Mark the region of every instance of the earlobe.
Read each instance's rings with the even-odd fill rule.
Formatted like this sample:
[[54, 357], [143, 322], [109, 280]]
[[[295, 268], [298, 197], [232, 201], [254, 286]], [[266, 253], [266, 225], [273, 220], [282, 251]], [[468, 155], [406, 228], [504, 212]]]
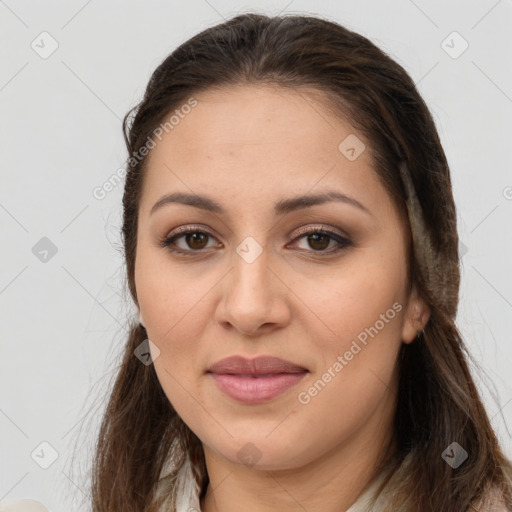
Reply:
[[144, 327], [145, 327], [141, 311], [139, 309], [139, 322], [143, 328]]
[[430, 317], [430, 309], [425, 300], [418, 296], [416, 289], [413, 289], [406, 312], [406, 315], [402, 331], [402, 339], [404, 343], [409, 344], [417, 339], [424, 329]]

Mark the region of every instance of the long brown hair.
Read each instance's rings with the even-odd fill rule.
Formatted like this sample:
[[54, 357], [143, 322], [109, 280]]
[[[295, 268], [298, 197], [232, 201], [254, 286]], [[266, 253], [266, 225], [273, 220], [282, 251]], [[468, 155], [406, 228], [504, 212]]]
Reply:
[[[269, 17], [253, 13], [241, 15], [201, 32], [178, 47], [154, 71], [141, 102], [124, 117], [123, 130], [129, 155], [123, 201], [123, 237], [128, 287], [137, 306], [134, 272], [136, 253], [138, 211], [146, 160], [143, 150], [155, 136], [155, 130], [175, 110], [203, 90], [233, 85], [268, 84], [292, 88], [298, 92], [319, 91], [328, 107], [347, 119], [368, 144], [376, 172], [409, 225], [413, 242], [408, 263], [410, 280], [431, 307], [431, 316], [420, 339], [409, 345], [403, 344], [399, 355], [400, 380], [395, 424], [396, 452], [387, 464], [391, 475], [383, 484], [387, 500], [382, 511], [465, 512], [495, 488], [504, 497], [507, 507], [512, 508], [512, 467], [500, 449], [468, 366], [469, 357], [455, 323], [460, 278], [456, 216], [448, 165], [432, 116], [406, 71], [370, 41], [336, 23], [311, 16]], [[92, 471], [92, 504], [94, 512], [157, 511], [165, 500], [173, 511], [176, 495], [175, 479], [187, 452], [191, 457], [203, 497], [209, 482], [200, 441], [175, 412], [161, 387], [153, 366], [142, 364], [133, 352], [148, 336], [139, 322], [132, 322], [124, 354], [101, 424]], [[443, 460], [442, 453], [455, 441], [468, 453], [468, 459], [455, 470]], [[169, 496], [158, 496], [155, 491], [160, 474], [169, 461], [173, 463], [167, 476]]]

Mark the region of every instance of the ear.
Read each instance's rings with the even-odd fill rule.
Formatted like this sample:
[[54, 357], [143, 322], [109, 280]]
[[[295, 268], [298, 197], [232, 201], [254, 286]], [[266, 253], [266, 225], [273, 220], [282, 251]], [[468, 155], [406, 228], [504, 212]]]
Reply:
[[426, 326], [431, 314], [430, 308], [424, 299], [419, 296], [415, 286], [413, 286], [405, 311], [405, 317], [402, 330], [402, 339], [404, 343], [410, 344], [415, 340], [419, 332]]
[[139, 321], [142, 326], [145, 327], [144, 321], [143, 320], [142, 313], [139, 309]]

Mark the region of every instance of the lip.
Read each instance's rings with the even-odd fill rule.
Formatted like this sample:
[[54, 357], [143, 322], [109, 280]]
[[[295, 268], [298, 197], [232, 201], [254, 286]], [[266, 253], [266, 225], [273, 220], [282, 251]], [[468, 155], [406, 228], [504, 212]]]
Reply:
[[283, 373], [297, 373], [307, 371], [307, 369], [291, 362], [276, 357], [268, 356], [260, 356], [256, 358], [250, 359], [240, 356], [232, 356], [223, 359], [210, 366], [208, 372], [219, 374], [254, 375], [263, 375]]
[[298, 383], [308, 372], [306, 368], [282, 359], [268, 356], [263, 356], [253, 359], [248, 359], [241, 356], [233, 356], [221, 360], [210, 367], [207, 373], [211, 375], [219, 389], [227, 395], [240, 402], [252, 404], [266, 402], [276, 397]]

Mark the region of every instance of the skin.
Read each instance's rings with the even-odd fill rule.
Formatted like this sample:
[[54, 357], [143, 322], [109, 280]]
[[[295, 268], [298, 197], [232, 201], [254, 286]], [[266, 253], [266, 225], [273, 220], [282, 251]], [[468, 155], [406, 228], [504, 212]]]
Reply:
[[[195, 96], [199, 103], [151, 150], [140, 204], [135, 279], [141, 318], [150, 339], [161, 351], [153, 363], [164, 392], [182, 419], [203, 443], [210, 484], [200, 509], [204, 512], [299, 510], [337, 512], [349, 509], [377, 472], [387, 442], [393, 450], [392, 424], [397, 392], [397, 354], [402, 343], [411, 343], [429, 319], [429, 308], [413, 289], [409, 294], [406, 272], [408, 234], [390, 197], [372, 169], [369, 146], [352, 162], [338, 150], [339, 143], [356, 131], [310, 95], [276, 87], [248, 85], [207, 91]], [[264, 354], [280, 357], [310, 370], [300, 383], [264, 404], [241, 404], [221, 392], [206, 371], [212, 363], [236, 353], [249, 358]], [[403, 307], [308, 404], [299, 403], [298, 394], [309, 389], [365, 329], [375, 324], [396, 302]], [[272, 207], [277, 200], [334, 189], [358, 200], [370, 213], [341, 202], [330, 202], [276, 216]], [[167, 204], [150, 214], [151, 207], [165, 194], [176, 192], [207, 194], [227, 209], [227, 214], [216, 214], [178, 203]], [[212, 235], [198, 241], [182, 235], [174, 245], [190, 253], [191, 257], [175, 255], [159, 243], [178, 227], [194, 224]], [[325, 226], [352, 241], [346, 247], [328, 237], [316, 241], [297, 230]], [[250, 235], [264, 251], [250, 264], [235, 250]], [[260, 458], [254, 466], [243, 464], [236, 454], [248, 443], [253, 443]], [[340, 252], [328, 254], [335, 247], [344, 247]]]

